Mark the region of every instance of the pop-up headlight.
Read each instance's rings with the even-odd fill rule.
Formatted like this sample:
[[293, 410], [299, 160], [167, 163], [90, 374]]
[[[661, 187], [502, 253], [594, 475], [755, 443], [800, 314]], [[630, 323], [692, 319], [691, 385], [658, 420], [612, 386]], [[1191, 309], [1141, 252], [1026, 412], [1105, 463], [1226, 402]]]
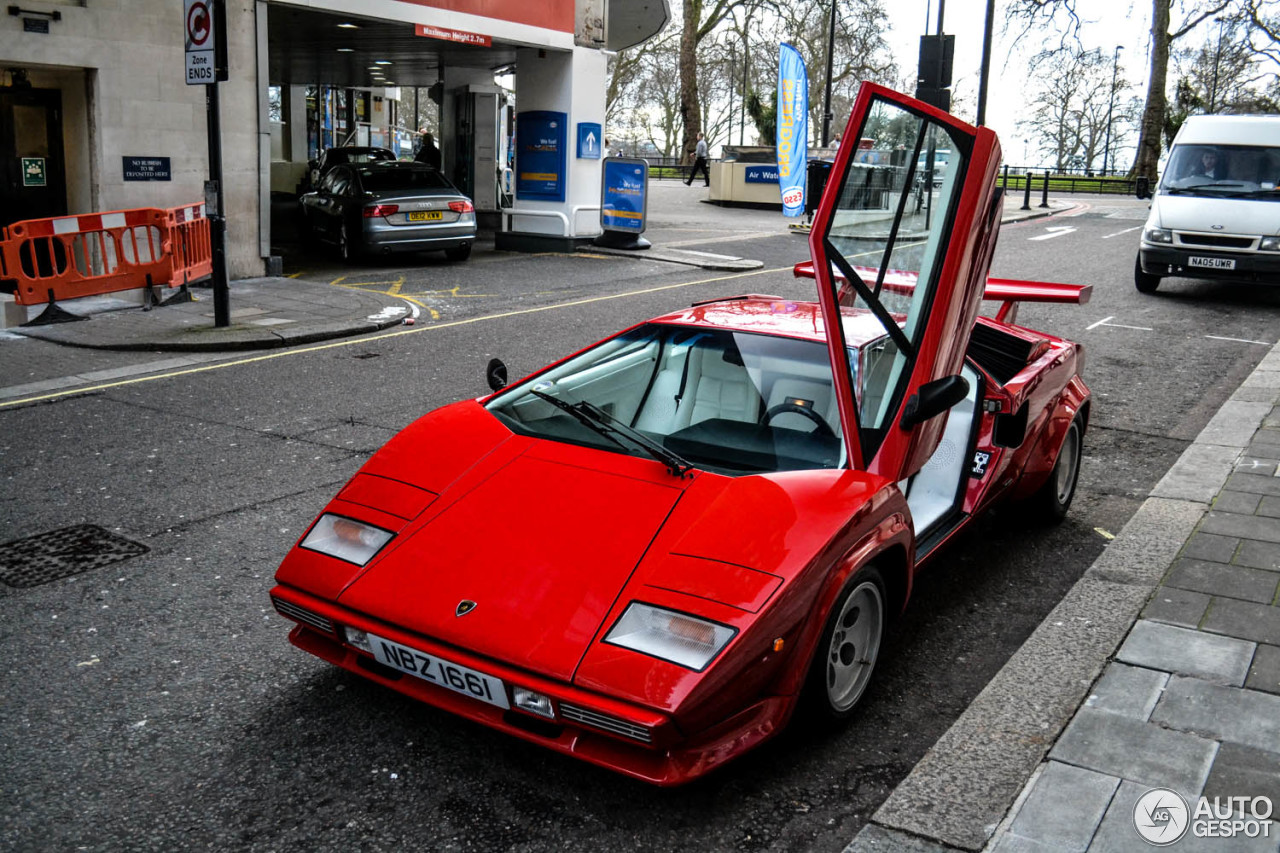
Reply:
[[392, 532], [358, 521], [325, 512], [315, 524], [300, 546], [361, 566], [366, 565], [393, 536]]
[[698, 671], [704, 669], [736, 633], [736, 629], [703, 619], [633, 601], [605, 638], [605, 642], [621, 646]]

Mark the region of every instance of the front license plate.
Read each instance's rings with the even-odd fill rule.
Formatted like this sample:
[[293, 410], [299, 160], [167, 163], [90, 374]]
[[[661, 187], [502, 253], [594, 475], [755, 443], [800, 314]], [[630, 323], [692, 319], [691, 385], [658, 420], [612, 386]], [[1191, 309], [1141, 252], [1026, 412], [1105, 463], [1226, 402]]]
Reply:
[[469, 668], [374, 635], [369, 633], [368, 637], [375, 657], [379, 662], [405, 673], [413, 675], [442, 687], [505, 709], [510, 708], [502, 681]]
[[406, 215], [409, 222], [437, 221], [441, 220], [443, 215], [441, 211], [430, 211], [428, 212], [411, 212]]
[[1217, 269], [1234, 270], [1236, 263], [1235, 259], [1205, 257], [1190, 257], [1188, 260], [1188, 266], [1195, 267]]

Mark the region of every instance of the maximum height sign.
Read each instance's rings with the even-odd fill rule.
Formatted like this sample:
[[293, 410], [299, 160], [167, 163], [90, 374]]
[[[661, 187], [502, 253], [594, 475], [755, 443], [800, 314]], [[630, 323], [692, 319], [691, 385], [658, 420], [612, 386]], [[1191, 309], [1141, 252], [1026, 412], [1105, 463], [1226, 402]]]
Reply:
[[187, 85], [206, 85], [227, 79], [225, 16], [221, 0], [184, 0], [185, 81]]

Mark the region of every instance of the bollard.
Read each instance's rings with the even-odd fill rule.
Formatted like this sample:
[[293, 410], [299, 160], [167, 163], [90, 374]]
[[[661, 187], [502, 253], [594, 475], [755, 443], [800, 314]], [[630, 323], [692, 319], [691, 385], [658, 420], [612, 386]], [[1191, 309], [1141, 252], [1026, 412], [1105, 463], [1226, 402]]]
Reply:
[[1031, 210], [1030, 200], [1031, 194], [1031, 175], [1029, 171], [1023, 175], [1024, 183], [1024, 199], [1020, 210]]
[[1001, 191], [1002, 195], [1008, 195], [1008, 182], [1009, 166], [1005, 164], [1002, 170], [1002, 176]]
[[1050, 173], [1047, 169], [1044, 174], [1044, 179], [1041, 202], [1039, 206], [1041, 208], [1049, 208], [1050, 206], [1048, 200]]

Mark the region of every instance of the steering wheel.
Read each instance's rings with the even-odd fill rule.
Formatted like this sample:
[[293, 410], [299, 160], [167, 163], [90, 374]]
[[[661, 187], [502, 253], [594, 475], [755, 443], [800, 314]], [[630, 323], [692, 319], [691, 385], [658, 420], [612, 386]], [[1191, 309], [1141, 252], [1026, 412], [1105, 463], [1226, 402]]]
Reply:
[[816, 424], [814, 434], [824, 438], [834, 439], [836, 437], [834, 431], [824, 418], [810, 407], [800, 405], [794, 402], [788, 401], [771, 406], [766, 412], [763, 419], [763, 425], [768, 426], [773, 419], [782, 414], [792, 413], [804, 416]]

